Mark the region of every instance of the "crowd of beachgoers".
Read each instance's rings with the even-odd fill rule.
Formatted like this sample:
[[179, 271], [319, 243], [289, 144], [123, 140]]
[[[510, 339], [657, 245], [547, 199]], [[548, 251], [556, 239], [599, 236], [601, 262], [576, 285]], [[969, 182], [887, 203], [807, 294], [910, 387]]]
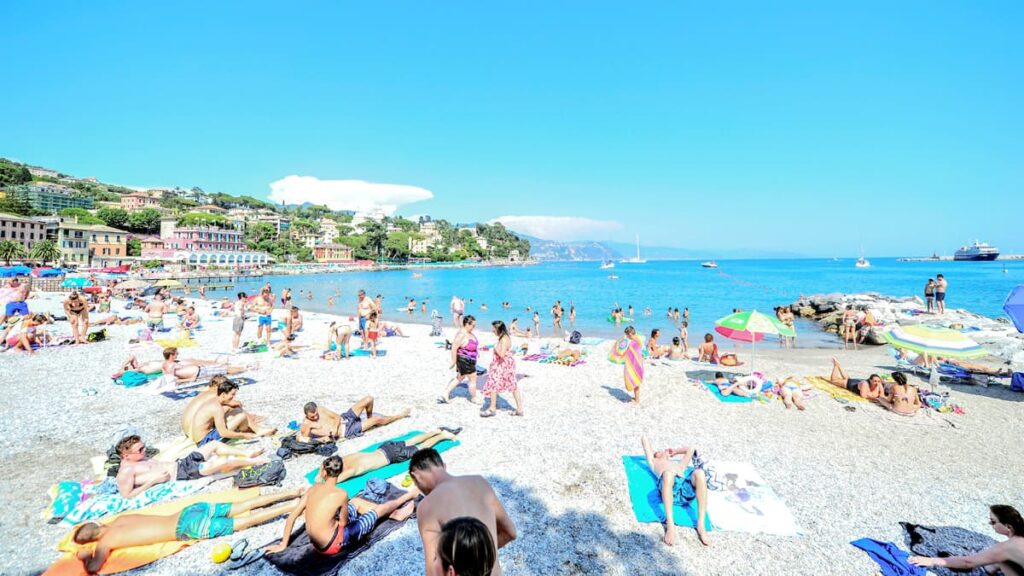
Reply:
[[[1024, 455], [1020, 443], [1006, 442], [1023, 432], [1010, 366], [993, 357], [976, 361], [863, 345], [866, 330], [886, 323], [869, 307], [849, 304], [841, 313], [842, 329], [834, 349], [800, 349], [791, 306], [778, 306], [771, 317], [733, 307], [731, 317], [749, 327], [691, 336], [687, 307], [665, 310], [665, 328], [641, 335], [632, 327], [633, 307], [613, 305], [609, 318], [624, 330], [616, 341], [588, 337], [575, 329], [575, 303], [479, 305], [456, 295], [423, 326], [394, 321], [370, 288], [349, 295], [327, 289], [320, 296], [347, 315], [302, 311], [314, 294], [279, 284], [219, 299], [169, 283], [148, 289], [117, 281], [85, 291], [33, 292], [30, 280], [12, 279], [6, 284], [1, 346], [9, 408], [0, 429], [12, 471], [0, 486], [11, 497], [10, 522], [5, 522], [1, 572], [204, 574], [230, 569], [242, 574], [418, 573], [439, 574], [615, 573], [792, 574], [870, 572], [876, 564], [908, 570], [998, 568], [1011, 575], [1024, 563], [1024, 526], [1012, 464]], [[941, 299], [918, 306], [933, 323], [946, 318], [944, 283]], [[58, 546], [51, 552], [16, 545], [27, 538]], [[779, 345], [749, 350], [765, 333]], [[429, 303], [408, 299], [405, 309], [426, 311]], [[530, 321], [520, 324], [513, 308], [524, 310]]]

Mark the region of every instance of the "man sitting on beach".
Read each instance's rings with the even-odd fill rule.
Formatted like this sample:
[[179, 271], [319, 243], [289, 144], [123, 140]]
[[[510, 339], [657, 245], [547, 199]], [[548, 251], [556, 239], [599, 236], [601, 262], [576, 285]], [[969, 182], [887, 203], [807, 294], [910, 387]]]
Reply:
[[[486, 526], [499, 549], [517, 538], [516, 528], [488, 481], [480, 476], [455, 476], [448, 473], [445, 465], [438, 452], [432, 449], [424, 449], [416, 452], [409, 464], [409, 472], [419, 490], [427, 495], [417, 507], [417, 521], [425, 555], [426, 576], [442, 576], [437, 570], [437, 551], [443, 525], [454, 518], [465, 517], [476, 518]], [[496, 556], [490, 575], [501, 576], [501, 567]]]
[[283, 332], [283, 338], [286, 340], [294, 340], [296, 336], [295, 332], [296, 332], [302, 328], [303, 320], [298, 307], [292, 306], [289, 311], [288, 316], [286, 316]]
[[239, 406], [234, 402], [239, 384], [226, 379], [216, 386], [216, 395], [205, 398], [186, 407], [186, 413], [191, 416], [186, 419], [183, 415], [182, 424], [183, 432], [200, 447], [210, 442], [231, 438], [249, 439], [276, 434], [276, 428], [262, 428], [247, 413], [235, 411]]
[[115, 449], [121, 460], [116, 479], [118, 490], [123, 498], [133, 498], [154, 485], [174, 480], [194, 480], [215, 474], [232, 472], [246, 467], [268, 463], [269, 459], [261, 456], [263, 449], [246, 451], [228, 446], [220, 442], [210, 442], [175, 462], [165, 462], [150, 460], [145, 453], [145, 444], [138, 435], [125, 436], [117, 445]]
[[[710, 545], [705, 528], [707, 501], [707, 480], [700, 460], [695, 449], [690, 447], [670, 448], [655, 452], [646, 437], [641, 437], [642, 444], [648, 465], [658, 478], [666, 519], [664, 542], [671, 546], [675, 544], [677, 537], [672, 508], [676, 505], [685, 508], [695, 499], [698, 503], [698, 516], [696, 522], [696, 530], [699, 541], [706, 546]], [[674, 460], [672, 456], [682, 456], [682, 460]]]
[[74, 543], [80, 545], [96, 543], [94, 548], [84, 548], [78, 552], [77, 558], [83, 562], [85, 571], [89, 574], [98, 574], [113, 550], [173, 541], [189, 541], [222, 537], [264, 523], [289, 512], [295, 505], [287, 504], [248, 514], [251, 511], [301, 496], [303, 488], [289, 491], [261, 496], [234, 503], [212, 503], [200, 502], [186, 507], [176, 514], [166, 515], [151, 515], [132, 513], [122, 514], [106, 525], [88, 521], [76, 527], [71, 534]]
[[[213, 376], [206, 388], [190, 399], [182, 413], [180, 421], [183, 430], [188, 428], [196, 413], [209, 399], [218, 397], [218, 388], [222, 383], [230, 381], [225, 375]], [[245, 411], [240, 401], [236, 397], [223, 403], [225, 410], [225, 421], [229, 429], [237, 429], [247, 420], [253, 423], [257, 424], [263, 421], [263, 417]]]
[[18, 278], [11, 278], [8, 284], [11, 291], [8, 296], [3, 315], [0, 319], [1, 324], [11, 316], [18, 315], [25, 317], [29, 315], [29, 310], [25, 301], [28, 297], [30, 292], [30, 284], [21, 282]]
[[[315, 402], [308, 402], [304, 407], [304, 418], [299, 430], [299, 435], [303, 437], [320, 440], [326, 442], [357, 437], [363, 433], [374, 428], [384, 426], [409, 416], [410, 412], [408, 408], [394, 416], [380, 415], [374, 415], [373, 411], [374, 403], [374, 396], [366, 396], [340, 415], [323, 407], [319, 407]], [[366, 419], [360, 417], [362, 413], [366, 413]]]
[[344, 459], [335, 455], [324, 460], [316, 482], [300, 500], [288, 516], [280, 544], [265, 549], [268, 554], [278, 553], [287, 549], [295, 521], [302, 515], [305, 519], [306, 530], [315, 551], [324, 555], [336, 555], [347, 545], [351, 545], [367, 537], [377, 524], [387, 518], [402, 522], [413, 514], [415, 507], [412, 500], [419, 496], [419, 492], [414, 489], [395, 499], [378, 504], [359, 498], [350, 498], [347, 491], [337, 486], [344, 468]]
[[161, 368], [165, 376], [173, 375], [177, 383], [198, 382], [219, 375], [231, 375], [238, 374], [248, 371], [246, 367], [228, 365], [210, 361], [194, 360], [189, 363], [179, 363], [177, 359], [178, 351], [176, 347], [168, 347], [163, 350], [164, 361]]

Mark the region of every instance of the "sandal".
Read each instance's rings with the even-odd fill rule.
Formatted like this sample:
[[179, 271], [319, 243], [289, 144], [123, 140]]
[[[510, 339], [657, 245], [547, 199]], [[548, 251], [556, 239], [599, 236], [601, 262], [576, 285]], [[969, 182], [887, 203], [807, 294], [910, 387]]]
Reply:
[[442, 397], [438, 397], [437, 401], [437, 404], [448, 404], [449, 402], [450, 401], [446, 398]]
[[480, 417], [485, 418], [492, 417], [496, 415], [496, 412], [492, 410], [488, 410], [490, 411], [484, 411], [480, 413]]

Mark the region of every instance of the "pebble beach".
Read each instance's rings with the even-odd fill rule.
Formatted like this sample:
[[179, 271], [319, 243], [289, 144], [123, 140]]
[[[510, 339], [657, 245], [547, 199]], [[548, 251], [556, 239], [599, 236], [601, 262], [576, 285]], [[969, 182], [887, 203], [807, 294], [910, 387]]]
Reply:
[[[953, 385], [947, 389], [964, 414], [923, 410], [914, 417], [898, 416], [872, 404], [844, 404], [817, 390], [807, 401], [807, 411], [787, 410], [778, 400], [740, 404], [722, 403], [693, 378], [709, 368], [690, 362], [650, 362], [639, 407], [628, 404], [620, 367], [606, 360], [610, 343], [592, 346], [584, 364], [572, 367], [517, 360], [526, 416], [512, 417], [511, 396], [499, 401], [497, 417], [482, 419], [462, 386], [448, 405], [435, 402], [451, 377], [449, 352], [435, 344], [455, 334], [447, 324], [444, 338], [430, 337], [428, 325], [402, 324], [407, 337], [382, 338], [383, 357], [328, 361], [320, 359], [331, 314], [307, 313], [297, 344], [310, 346], [289, 360], [270, 353], [235, 355], [232, 364], [259, 363], [259, 367], [245, 374], [258, 382], [240, 389], [237, 399], [283, 432], [310, 399], [339, 413], [368, 393], [376, 398], [376, 412], [390, 414], [410, 407], [411, 417], [338, 445], [343, 455], [406, 432], [445, 426], [463, 427], [459, 446], [443, 454], [450, 473], [481, 474], [491, 482], [517, 527], [519, 538], [498, 553], [505, 574], [638, 574], [749, 575], [874, 574], [878, 566], [848, 542], [864, 537], [904, 544], [900, 521], [963, 528], [989, 536], [988, 505], [998, 503], [1022, 506], [1017, 463], [1024, 459], [1022, 395], [1010, 392], [1003, 379], [986, 387]], [[95, 477], [88, 459], [107, 452], [113, 432], [131, 425], [144, 429], [148, 443], [178, 438], [183, 402], [112, 384], [111, 377], [130, 352], [145, 360], [159, 359], [160, 347], [128, 351], [138, 326], [109, 326], [105, 342], [43, 350], [35, 354], [0, 353], [0, 379], [5, 396], [4, 418], [0, 419], [0, 455], [6, 465], [0, 483], [6, 509], [0, 528], [0, 574], [38, 574], [60, 555], [53, 547], [69, 527], [47, 524], [41, 516], [51, 484]], [[692, 530], [682, 529], [675, 547], [664, 546], [660, 523], [638, 523], [631, 509], [622, 456], [641, 455], [642, 434], [657, 447], [696, 446], [706, 461], [748, 462], [781, 499], [801, 530], [795, 537], [731, 531], [711, 531], [711, 547], [701, 546]], [[781, 349], [773, 341], [757, 348], [754, 368], [772, 377], [828, 375], [834, 355], [852, 377], [896, 370], [887, 347]], [[422, 574], [423, 554], [415, 522], [410, 522], [345, 566], [341, 574]], [[129, 574], [175, 575], [224, 573], [210, 558], [215, 541], [203, 541]], [[214, 318], [207, 302], [194, 300], [205, 327], [196, 333], [197, 346], [180, 349], [182, 358], [209, 358], [231, 352], [231, 321]], [[321, 457], [312, 454], [286, 460], [285, 489], [305, 485], [304, 474], [320, 465]], [[281, 536], [282, 518], [244, 533], [254, 545], [268, 543]], [[43, 293], [29, 301], [32, 311], [59, 311], [61, 295]], [[281, 574], [262, 560], [235, 573], [242, 575]], [[726, 342], [723, 350], [737, 353], [750, 369], [749, 345]], [[242, 340], [255, 338], [255, 321], [249, 320]], [[49, 328], [57, 334], [69, 333], [66, 321]], [[221, 480], [207, 490], [228, 489], [231, 480]], [[269, 452], [275, 449], [270, 439], [262, 440]], [[114, 313], [122, 311], [123, 302], [115, 300]]]

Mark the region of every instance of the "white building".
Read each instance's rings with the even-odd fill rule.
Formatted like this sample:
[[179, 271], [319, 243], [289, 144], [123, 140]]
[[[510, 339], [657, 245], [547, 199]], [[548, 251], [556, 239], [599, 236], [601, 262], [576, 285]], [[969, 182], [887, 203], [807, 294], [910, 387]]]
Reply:
[[351, 224], [354, 228], [356, 228], [368, 221], [372, 220], [380, 222], [385, 218], [386, 214], [381, 209], [377, 208], [367, 212], [357, 212], [353, 217]]
[[326, 218], [322, 218], [318, 221], [321, 243], [326, 244], [331, 244], [335, 242], [339, 236], [338, 225], [336, 221]]

